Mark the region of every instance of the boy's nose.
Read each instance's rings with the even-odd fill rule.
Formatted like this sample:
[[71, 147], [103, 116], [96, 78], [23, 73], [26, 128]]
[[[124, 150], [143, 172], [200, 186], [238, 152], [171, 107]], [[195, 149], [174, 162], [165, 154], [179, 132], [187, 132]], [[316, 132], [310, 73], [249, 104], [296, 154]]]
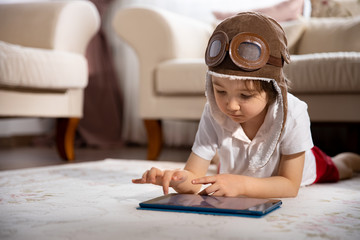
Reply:
[[228, 101], [228, 103], [227, 108], [232, 111], [236, 111], [240, 110], [240, 106], [236, 99], [234, 98], [230, 98]]

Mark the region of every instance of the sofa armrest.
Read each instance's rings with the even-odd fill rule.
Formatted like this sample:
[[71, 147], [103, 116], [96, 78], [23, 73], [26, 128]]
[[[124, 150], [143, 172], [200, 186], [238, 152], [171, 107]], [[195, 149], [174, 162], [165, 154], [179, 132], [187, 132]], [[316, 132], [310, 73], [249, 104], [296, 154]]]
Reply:
[[324, 53], [325, 52], [360, 52], [360, 46], [359, 42], [360, 34], [360, 16], [355, 17], [347, 18], [310, 18], [306, 23], [306, 29], [301, 38], [299, 42], [296, 54]]
[[4, 4], [0, 4], [0, 40], [14, 44], [30, 47], [61, 50], [84, 54], [87, 46], [91, 38], [98, 30], [100, 26], [100, 19], [99, 14], [95, 7], [91, 2], [85, 1], [52, 1], [48, 2], [31, 2]]
[[197, 20], [181, 15], [157, 8], [143, 7], [133, 7], [119, 10], [116, 14], [113, 21], [113, 26], [118, 35], [133, 47], [142, 65], [145, 62], [155, 66], [158, 62], [175, 58], [203, 58], [208, 40], [211, 34], [212, 28], [210, 24], [206, 24]]
[[[164, 102], [163, 97], [158, 95], [155, 90], [155, 72], [156, 68], [161, 62], [183, 58], [199, 58], [204, 59], [205, 51], [207, 43], [212, 31], [212, 24], [206, 24], [194, 19], [177, 14], [155, 8], [128, 8], [120, 9], [115, 15], [113, 21], [113, 26], [117, 34], [124, 40], [134, 49], [139, 61], [139, 113], [142, 119], [154, 119], [154, 117], [160, 117], [160, 115], [155, 116], [153, 112], [159, 108], [160, 102]], [[179, 99], [174, 99], [169, 98], [173, 101], [167, 102], [169, 106], [176, 102]], [[192, 98], [183, 98], [187, 101], [191, 102]], [[165, 112], [167, 107], [163, 107]]]

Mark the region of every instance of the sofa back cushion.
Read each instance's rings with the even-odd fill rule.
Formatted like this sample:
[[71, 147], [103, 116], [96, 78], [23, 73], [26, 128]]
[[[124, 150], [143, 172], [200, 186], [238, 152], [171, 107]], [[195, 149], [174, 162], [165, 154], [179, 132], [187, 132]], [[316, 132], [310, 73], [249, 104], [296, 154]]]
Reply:
[[296, 50], [298, 43], [306, 29], [306, 20], [302, 18], [299, 18], [299, 19], [291, 21], [282, 22], [281, 25], [286, 35], [287, 39], [287, 44], [290, 54], [296, 54]]
[[294, 93], [321, 94], [338, 94], [342, 93], [347, 94], [360, 93], [360, 70], [359, 66], [360, 62], [360, 52], [330, 52], [328, 53], [320, 53], [297, 55], [291, 55], [292, 61], [290, 64], [284, 66], [284, 71], [286, 76], [290, 81], [290, 91]]

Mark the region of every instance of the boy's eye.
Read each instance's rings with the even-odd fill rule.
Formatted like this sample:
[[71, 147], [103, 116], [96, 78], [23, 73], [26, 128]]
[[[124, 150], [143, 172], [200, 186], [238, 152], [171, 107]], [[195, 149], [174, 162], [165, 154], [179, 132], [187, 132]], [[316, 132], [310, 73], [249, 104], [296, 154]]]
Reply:
[[220, 90], [216, 90], [217, 93], [222, 95], [226, 94], [226, 91]]
[[251, 94], [241, 94], [240, 97], [244, 99], [249, 99], [253, 97], [253, 95]]

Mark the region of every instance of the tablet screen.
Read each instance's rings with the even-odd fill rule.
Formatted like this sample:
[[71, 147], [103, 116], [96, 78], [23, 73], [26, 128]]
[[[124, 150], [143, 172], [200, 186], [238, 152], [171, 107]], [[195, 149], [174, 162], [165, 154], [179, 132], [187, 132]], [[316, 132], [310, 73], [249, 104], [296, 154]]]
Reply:
[[179, 207], [190, 210], [194, 208], [195, 209], [205, 209], [208, 211], [212, 211], [212, 209], [218, 211], [232, 211], [251, 212], [255, 212], [258, 214], [265, 213], [273, 209], [281, 204], [281, 200], [261, 199], [256, 198], [234, 197], [219, 197], [206, 195], [182, 194], [171, 194], [164, 196], [160, 197], [144, 202], [139, 205], [142, 207], [169, 208], [175, 208]]

